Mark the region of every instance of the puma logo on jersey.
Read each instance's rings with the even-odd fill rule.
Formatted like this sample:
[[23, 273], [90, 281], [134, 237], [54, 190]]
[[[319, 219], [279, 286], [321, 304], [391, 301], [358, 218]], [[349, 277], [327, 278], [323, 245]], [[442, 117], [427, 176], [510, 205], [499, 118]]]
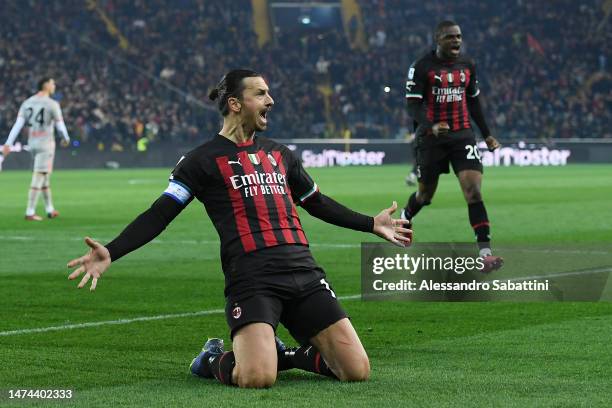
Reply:
[[435, 75], [434, 74], [434, 78], [440, 81], [441, 83], [442, 79], [441, 76]]
[[242, 166], [241, 161], [240, 163], [240, 158], [237, 159], [239, 160], [234, 161], [228, 160], [228, 164], [230, 165], [234, 164], [238, 164], [238, 165]]

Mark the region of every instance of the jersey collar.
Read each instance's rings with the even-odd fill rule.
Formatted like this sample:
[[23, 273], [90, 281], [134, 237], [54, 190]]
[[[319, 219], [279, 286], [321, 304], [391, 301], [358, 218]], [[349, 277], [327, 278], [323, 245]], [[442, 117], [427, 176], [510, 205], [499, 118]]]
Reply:
[[258, 135], [255, 135], [248, 141], [241, 143], [235, 143], [231, 140], [228, 138], [220, 134], [217, 134], [217, 138], [218, 138], [222, 139], [225, 143], [229, 143], [234, 146], [239, 147], [245, 147], [253, 145], [257, 136]]

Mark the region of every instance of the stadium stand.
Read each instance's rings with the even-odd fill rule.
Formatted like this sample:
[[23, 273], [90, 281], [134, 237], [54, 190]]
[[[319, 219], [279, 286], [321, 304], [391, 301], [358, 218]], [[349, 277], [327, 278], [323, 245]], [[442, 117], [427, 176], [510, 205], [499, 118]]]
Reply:
[[368, 47], [352, 49], [341, 30], [302, 33], [259, 48], [253, 27], [250, 1], [157, 0], [33, 1], [23, 2], [7, 1], [0, 19], [0, 74], [3, 79], [0, 94], [0, 134], [8, 134], [20, 102], [32, 92], [38, 77], [50, 74], [57, 79], [59, 94], [70, 133], [80, 143], [95, 143], [102, 149], [135, 148], [137, 140], [146, 136], [149, 141], [193, 144], [218, 130], [219, 118], [205, 96], [224, 71], [244, 65], [263, 72], [278, 104], [274, 108], [269, 135], [278, 138], [307, 137], [341, 137], [349, 130], [353, 137], [404, 138], [412, 126], [404, 108], [404, 81], [410, 63], [433, 46], [431, 30], [437, 20], [451, 17], [463, 27], [465, 49], [478, 63], [486, 113], [493, 128], [501, 139], [593, 138], [612, 137], [608, 122], [612, 97], [610, 69], [610, 31], [604, 29], [608, 1], [599, 0], [586, 4], [565, 0], [552, 3], [521, 0], [502, 2], [456, 1], [445, 4], [407, 0], [360, 0]]

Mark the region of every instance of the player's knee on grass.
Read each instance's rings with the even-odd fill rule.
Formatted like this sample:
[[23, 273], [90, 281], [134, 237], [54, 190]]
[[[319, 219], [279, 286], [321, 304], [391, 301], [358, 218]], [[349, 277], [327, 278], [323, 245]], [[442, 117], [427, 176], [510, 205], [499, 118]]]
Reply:
[[275, 383], [277, 374], [277, 358], [275, 349], [272, 353], [256, 350], [252, 350], [248, 352], [251, 353], [248, 359], [241, 358], [242, 361], [237, 361], [233, 371], [232, 382], [242, 388], [266, 388], [271, 386]]
[[233, 339], [234, 353], [236, 357], [236, 365], [232, 374], [233, 383], [242, 388], [264, 388], [272, 386], [276, 380], [278, 362], [273, 329], [268, 323], [253, 323], [245, 326], [237, 331]]
[[276, 380], [277, 372], [276, 367], [271, 368], [269, 367], [251, 365], [247, 367], [239, 367], [238, 365], [235, 369], [236, 373], [235, 378], [235, 383], [241, 388], [267, 388], [273, 386]]
[[370, 366], [368, 357], [366, 352], [349, 320], [345, 318], [320, 332], [318, 335], [311, 339], [311, 343], [320, 351], [328, 366], [341, 381], [364, 381], [368, 379], [370, 374]]
[[356, 357], [345, 363], [339, 366], [335, 371], [336, 374], [341, 381], [351, 382], [364, 381], [368, 381], [370, 374], [370, 364], [367, 355], [363, 354], [363, 355]]

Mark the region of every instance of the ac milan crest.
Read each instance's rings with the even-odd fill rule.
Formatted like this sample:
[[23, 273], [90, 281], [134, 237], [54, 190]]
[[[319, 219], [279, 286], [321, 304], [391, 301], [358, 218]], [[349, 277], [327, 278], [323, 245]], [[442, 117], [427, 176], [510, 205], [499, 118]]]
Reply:
[[232, 310], [232, 315], [234, 319], [239, 319], [241, 316], [242, 310], [241, 312], [241, 307], [237, 306]]
[[267, 155], [269, 160], [273, 166], [277, 166], [277, 163], [275, 159], [272, 154], [268, 153], [268, 155]]

